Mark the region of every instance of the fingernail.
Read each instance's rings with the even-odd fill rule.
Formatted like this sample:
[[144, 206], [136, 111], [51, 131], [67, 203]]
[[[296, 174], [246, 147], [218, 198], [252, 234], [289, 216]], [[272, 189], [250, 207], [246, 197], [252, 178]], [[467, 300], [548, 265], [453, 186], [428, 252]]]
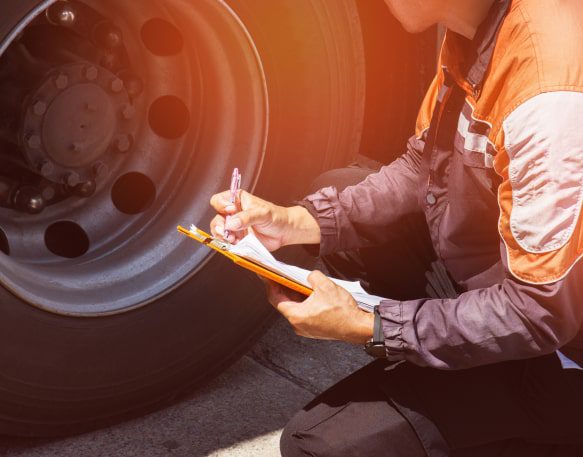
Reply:
[[224, 227], [222, 226], [216, 226], [215, 229], [218, 234], [222, 236], [224, 235]]
[[240, 219], [236, 217], [230, 217], [226, 223], [226, 229], [231, 230], [237, 230], [241, 229], [242, 223]]
[[229, 213], [236, 212], [237, 208], [235, 207], [237, 206], [231, 205], [225, 207], [225, 211]]

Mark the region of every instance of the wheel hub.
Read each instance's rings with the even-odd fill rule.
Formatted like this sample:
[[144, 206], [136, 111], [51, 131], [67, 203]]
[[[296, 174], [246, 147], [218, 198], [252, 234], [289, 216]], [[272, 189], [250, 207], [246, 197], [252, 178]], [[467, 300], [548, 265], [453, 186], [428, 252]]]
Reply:
[[20, 135], [25, 158], [32, 168], [37, 170], [48, 180], [59, 183], [74, 180], [73, 185], [90, 181], [98, 177], [95, 172], [105, 166], [109, 169], [114, 168], [119, 161], [119, 147], [120, 139], [127, 138], [131, 128], [129, 122], [133, 108], [122, 81], [105, 68], [82, 64], [71, 64], [49, 73], [27, 105]]
[[98, 86], [91, 84], [79, 84], [65, 91], [58, 96], [49, 109], [42, 130], [42, 137], [48, 156], [61, 166], [77, 168], [87, 165], [99, 157], [105, 152], [112, 140], [116, 127], [115, 107], [104, 90]]

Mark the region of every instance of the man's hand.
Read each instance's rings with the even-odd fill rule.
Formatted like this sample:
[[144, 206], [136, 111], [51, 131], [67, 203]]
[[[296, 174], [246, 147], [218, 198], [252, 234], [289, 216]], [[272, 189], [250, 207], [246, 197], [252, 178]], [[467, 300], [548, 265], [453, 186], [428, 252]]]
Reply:
[[[299, 207], [286, 208], [274, 204], [257, 197], [244, 191], [239, 191], [236, 204], [230, 203], [230, 192], [226, 191], [215, 195], [211, 199], [210, 204], [218, 213], [211, 223], [211, 232], [213, 236], [236, 244], [240, 240], [246, 235], [248, 230], [252, 230], [262, 244], [270, 251], [274, 251], [286, 245], [295, 244], [316, 244], [320, 242], [320, 230], [318, 224], [305, 208]], [[229, 230], [229, 236], [225, 238], [225, 230]]]
[[290, 323], [298, 335], [314, 339], [333, 340], [339, 340], [355, 344], [364, 344], [373, 337], [374, 315], [361, 310], [353, 298], [345, 289], [341, 288], [319, 271], [313, 271], [308, 278], [314, 292], [303, 302], [293, 301], [296, 296], [294, 292], [271, 281], [267, 281], [268, 298], [270, 302]]

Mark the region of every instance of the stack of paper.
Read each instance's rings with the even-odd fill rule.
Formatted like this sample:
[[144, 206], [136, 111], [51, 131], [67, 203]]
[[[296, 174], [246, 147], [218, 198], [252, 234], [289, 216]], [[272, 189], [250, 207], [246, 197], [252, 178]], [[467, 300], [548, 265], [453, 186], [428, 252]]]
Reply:
[[[250, 233], [235, 245], [228, 245], [227, 249], [231, 252], [261, 265], [270, 270], [309, 288], [311, 287], [308, 281], [308, 277], [311, 272], [301, 268], [278, 261], [273, 256], [252, 233]], [[384, 298], [368, 294], [364, 289], [359, 282], [352, 282], [333, 278], [329, 278], [334, 282], [349, 292], [362, 309], [371, 312], [380, 302]]]

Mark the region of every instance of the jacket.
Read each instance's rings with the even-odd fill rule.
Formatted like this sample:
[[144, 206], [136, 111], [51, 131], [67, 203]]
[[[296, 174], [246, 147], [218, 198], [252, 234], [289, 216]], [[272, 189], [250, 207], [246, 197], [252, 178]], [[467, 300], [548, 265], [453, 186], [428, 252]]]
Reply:
[[583, 263], [579, 261], [583, 253], [583, 127], [583, 26], [583, 3], [579, 0], [497, 0], [472, 42], [448, 30], [441, 53], [439, 70], [420, 109], [415, 136], [410, 139], [406, 154], [360, 183], [341, 192], [330, 186], [306, 198], [321, 227], [320, 255], [383, 243], [390, 234], [381, 228], [397, 223], [405, 214], [424, 212], [435, 252], [462, 293], [456, 298], [398, 301], [388, 298], [380, 303], [387, 356], [390, 360], [409, 360], [419, 365], [447, 369], [458, 369], [510, 360], [529, 358], [560, 350], [583, 366]]

